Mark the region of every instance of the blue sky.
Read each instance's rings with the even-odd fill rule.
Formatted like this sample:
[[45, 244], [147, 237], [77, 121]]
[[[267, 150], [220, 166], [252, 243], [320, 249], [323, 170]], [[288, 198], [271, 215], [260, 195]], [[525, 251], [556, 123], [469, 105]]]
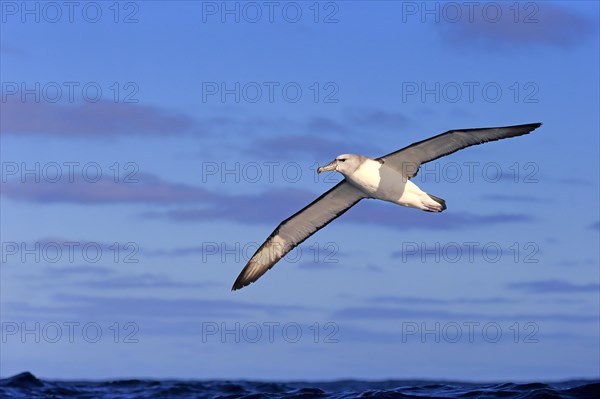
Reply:
[[[400, 378], [483, 380], [544, 380], [599, 376], [599, 105], [598, 4], [593, 2], [451, 3], [429, 2], [205, 2], [82, 2], [72, 8], [68, 2], [2, 2], [1, 63], [2, 260], [0, 286], [2, 332], [0, 373], [3, 377], [25, 370], [46, 378], [172, 377], [277, 379]], [[414, 180], [422, 189], [447, 200], [448, 210], [435, 214], [365, 200], [304, 243], [256, 283], [235, 293], [229, 289], [248, 258], [279, 223], [340, 180], [335, 174], [315, 175], [316, 167], [347, 151], [376, 157], [449, 129], [543, 122], [543, 126], [530, 135], [467, 149], [424, 166]]]

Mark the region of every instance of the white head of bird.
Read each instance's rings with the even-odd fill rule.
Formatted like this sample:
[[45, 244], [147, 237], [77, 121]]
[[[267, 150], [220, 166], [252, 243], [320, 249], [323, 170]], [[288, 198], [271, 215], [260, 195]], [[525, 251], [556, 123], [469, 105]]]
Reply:
[[350, 175], [362, 164], [366, 157], [361, 155], [355, 154], [343, 154], [336, 157], [333, 161], [326, 165], [322, 166], [318, 168], [317, 173], [321, 173], [327, 171], [336, 171], [346, 176]]

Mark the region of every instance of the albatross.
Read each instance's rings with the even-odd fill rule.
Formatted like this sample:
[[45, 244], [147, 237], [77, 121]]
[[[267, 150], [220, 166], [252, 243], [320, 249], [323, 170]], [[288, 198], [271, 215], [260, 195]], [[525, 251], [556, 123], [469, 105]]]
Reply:
[[413, 144], [379, 158], [373, 158], [356, 154], [345, 154], [337, 156], [332, 162], [318, 168], [317, 173], [328, 171], [337, 171], [345, 177], [342, 181], [308, 205], [281, 223], [258, 249], [250, 259], [233, 284], [232, 290], [237, 290], [256, 281], [289, 252], [319, 230], [343, 214], [362, 199], [377, 199], [429, 212], [439, 213], [447, 208], [444, 200], [423, 191], [409, 179], [417, 175], [420, 165], [450, 154], [467, 147], [484, 143], [528, 134], [539, 127], [541, 122], [514, 126], [452, 130]]

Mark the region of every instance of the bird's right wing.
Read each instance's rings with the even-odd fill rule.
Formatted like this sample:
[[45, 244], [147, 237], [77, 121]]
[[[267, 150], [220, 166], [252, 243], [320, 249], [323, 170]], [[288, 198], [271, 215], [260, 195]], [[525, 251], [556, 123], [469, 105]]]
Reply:
[[410, 178], [416, 175], [421, 164], [428, 162], [470, 146], [512, 137], [523, 135], [529, 133], [539, 127], [542, 123], [533, 123], [529, 124], [502, 127], [471, 129], [452, 130], [413, 144], [397, 151], [379, 158], [388, 166]]
[[339, 183], [303, 209], [281, 223], [255, 253], [244, 268], [233, 285], [232, 290], [236, 290], [254, 282], [290, 251], [320, 229], [344, 213], [363, 198], [368, 197], [363, 192], [344, 180]]

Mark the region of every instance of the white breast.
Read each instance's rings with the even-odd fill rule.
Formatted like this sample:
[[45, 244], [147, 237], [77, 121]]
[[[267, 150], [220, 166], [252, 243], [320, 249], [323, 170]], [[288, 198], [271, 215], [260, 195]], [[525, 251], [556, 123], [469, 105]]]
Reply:
[[378, 162], [371, 159], [367, 159], [350, 175], [346, 175], [347, 179], [358, 188], [370, 195], [374, 194], [378, 189], [381, 182], [380, 170], [381, 164]]
[[375, 160], [367, 159], [350, 175], [346, 176], [349, 181], [367, 194], [372, 197], [395, 202], [399, 200], [404, 191], [407, 179], [396, 171]]

